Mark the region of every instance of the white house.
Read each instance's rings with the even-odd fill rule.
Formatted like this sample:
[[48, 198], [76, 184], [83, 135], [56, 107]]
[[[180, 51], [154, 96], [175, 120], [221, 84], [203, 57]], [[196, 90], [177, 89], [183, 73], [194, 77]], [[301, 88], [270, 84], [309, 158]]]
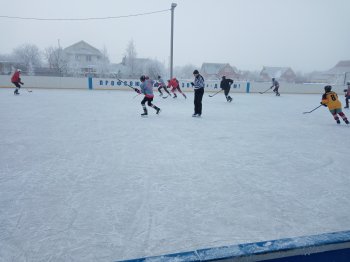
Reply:
[[103, 55], [101, 51], [85, 42], [84, 40], [67, 47], [63, 50], [67, 58], [69, 65], [70, 70], [77, 70], [72, 73], [78, 74], [93, 74], [97, 72], [97, 68], [99, 68], [103, 62]]

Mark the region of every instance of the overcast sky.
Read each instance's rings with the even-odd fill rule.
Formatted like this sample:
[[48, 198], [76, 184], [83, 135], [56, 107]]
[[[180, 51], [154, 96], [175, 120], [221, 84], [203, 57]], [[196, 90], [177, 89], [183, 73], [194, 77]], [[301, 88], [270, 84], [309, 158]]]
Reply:
[[242, 70], [260, 70], [264, 66], [289, 66], [296, 71], [306, 72], [328, 70], [340, 60], [350, 60], [350, 0], [344, 0], [177, 0], [172, 1], [162, 0], [61, 0], [57, 1], [41, 0], [18, 0], [14, 1], [0, 0], [0, 16], [10, 16], [44, 18], [77, 18], [123, 16], [169, 9], [169, 11], [149, 15], [107, 20], [75, 21], [52, 21], [18, 20], [0, 17], [0, 54], [10, 54], [14, 48], [26, 43], [37, 45], [42, 50], [51, 46], [58, 46], [58, 40], [63, 48], [82, 40], [101, 50], [106, 46], [111, 62], [120, 62], [125, 52], [128, 43], [132, 38], [139, 58], [155, 58], [168, 65], [170, 54], [171, 2], [177, 3], [175, 10], [174, 43], [174, 66], [192, 64], [200, 67], [203, 62], [228, 63]]

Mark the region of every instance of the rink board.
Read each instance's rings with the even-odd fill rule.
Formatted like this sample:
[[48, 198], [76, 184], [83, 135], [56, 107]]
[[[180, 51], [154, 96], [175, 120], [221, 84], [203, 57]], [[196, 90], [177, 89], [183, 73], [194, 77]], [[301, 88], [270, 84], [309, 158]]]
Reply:
[[[116, 78], [103, 78], [81, 77], [60, 77], [38, 76], [28, 76], [23, 76], [24, 87], [34, 89], [78, 89], [101, 90], [130, 90], [130, 88], [139, 87], [140, 83], [139, 79], [132, 79], [124, 80]], [[323, 94], [325, 83], [294, 83], [280, 82], [280, 93], [297, 94]], [[255, 82], [235, 80], [230, 90], [231, 93], [257, 93], [266, 91], [271, 86], [271, 82]], [[215, 92], [220, 90], [220, 80], [205, 80], [205, 90], [211, 92]], [[184, 92], [194, 92], [191, 83], [194, 79], [179, 79], [180, 87]], [[14, 85], [12, 84], [8, 75], [0, 75], [0, 88], [14, 88]], [[332, 84], [334, 92], [343, 93], [344, 88], [346, 88], [345, 83]], [[154, 90], [158, 89], [155, 85]]]
[[196, 250], [180, 253], [126, 260], [123, 262], [162, 261], [174, 261], [178, 262], [183, 261], [245, 261], [245, 262], [256, 261], [289, 262], [326, 262], [330, 261], [339, 262], [345, 262], [350, 260], [350, 231], [343, 231], [316, 235], [299, 237], [252, 243], [243, 244]]

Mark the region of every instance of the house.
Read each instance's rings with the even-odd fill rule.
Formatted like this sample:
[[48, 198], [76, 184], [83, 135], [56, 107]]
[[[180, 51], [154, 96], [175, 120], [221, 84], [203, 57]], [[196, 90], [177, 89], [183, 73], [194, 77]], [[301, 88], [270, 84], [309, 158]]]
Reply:
[[304, 82], [311, 83], [329, 83], [330, 79], [330, 76], [326, 74], [325, 73], [325, 72], [314, 71], [308, 74], [307, 73], [306, 81]]
[[229, 63], [203, 63], [200, 72], [202, 76], [206, 79], [210, 80], [211, 79], [213, 80], [222, 78], [222, 76], [226, 76], [228, 78], [234, 79], [239, 77], [239, 75], [236, 68], [231, 66]]
[[21, 69], [23, 73], [24, 72], [27, 71], [23, 69], [25, 69], [25, 65], [23, 63], [12, 61], [0, 61], [0, 74], [3, 74], [8, 75], [13, 73], [15, 69]]
[[266, 81], [271, 81], [272, 78], [275, 78], [283, 81], [290, 82], [294, 82], [296, 78], [296, 75], [293, 70], [289, 67], [270, 67], [264, 66], [261, 72], [260, 71], [260, 76], [261, 80]]
[[350, 81], [350, 60], [342, 60], [344, 61], [339, 61], [334, 67], [326, 71], [320, 72], [314, 72], [309, 75], [309, 79], [308, 80], [309, 82], [320, 83], [343, 84], [344, 84], [349, 81]]
[[341, 74], [350, 73], [350, 60], [342, 60], [344, 61], [339, 61], [334, 67], [324, 73], [326, 73], [332, 75]]
[[103, 55], [101, 51], [85, 42], [86, 41], [81, 41], [67, 47], [63, 50], [66, 56], [71, 70], [74, 69], [76, 74], [92, 74], [96, 73], [97, 69], [101, 63], [103, 59]]
[[344, 61], [339, 61], [334, 67], [323, 73], [328, 76], [330, 80], [330, 82], [341, 84], [345, 84], [345, 83], [350, 81], [350, 60], [342, 60]]

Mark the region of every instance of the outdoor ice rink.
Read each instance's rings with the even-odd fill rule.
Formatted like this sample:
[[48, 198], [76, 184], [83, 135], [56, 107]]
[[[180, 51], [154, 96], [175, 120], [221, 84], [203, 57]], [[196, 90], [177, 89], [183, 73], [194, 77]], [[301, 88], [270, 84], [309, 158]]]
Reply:
[[[322, 95], [285, 95], [281, 87], [281, 98], [270, 94], [232, 94], [233, 102], [227, 103], [222, 93], [211, 98], [204, 94], [202, 118], [193, 118], [193, 93], [189, 93], [186, 101], [180, 94], [177, 99], [155, 97], [154, 103], [162, 109], [159, 116], [150, 108], [148, 118], [140, 118], [142, 96], [134, 97], [136, 93], [127, 91], [51, 90], [35, 89], [30, 93], [21, 88], [21, 96], [13, 96], [13, 89], [1, 88], [0, 93], [0, 262], [45, 261], [91, 261], [106, 262], [227, 245], [346, 230], [350, 229], [350, 199], [349, 142], [350, 126], [337, 125], [326, 108], [322, 107], [309, 114], [301, 114], [318, 106]], [[344, 111], [350, 119], [350, 110]], [[342, 103], [344, 95], [338, 94]]]

